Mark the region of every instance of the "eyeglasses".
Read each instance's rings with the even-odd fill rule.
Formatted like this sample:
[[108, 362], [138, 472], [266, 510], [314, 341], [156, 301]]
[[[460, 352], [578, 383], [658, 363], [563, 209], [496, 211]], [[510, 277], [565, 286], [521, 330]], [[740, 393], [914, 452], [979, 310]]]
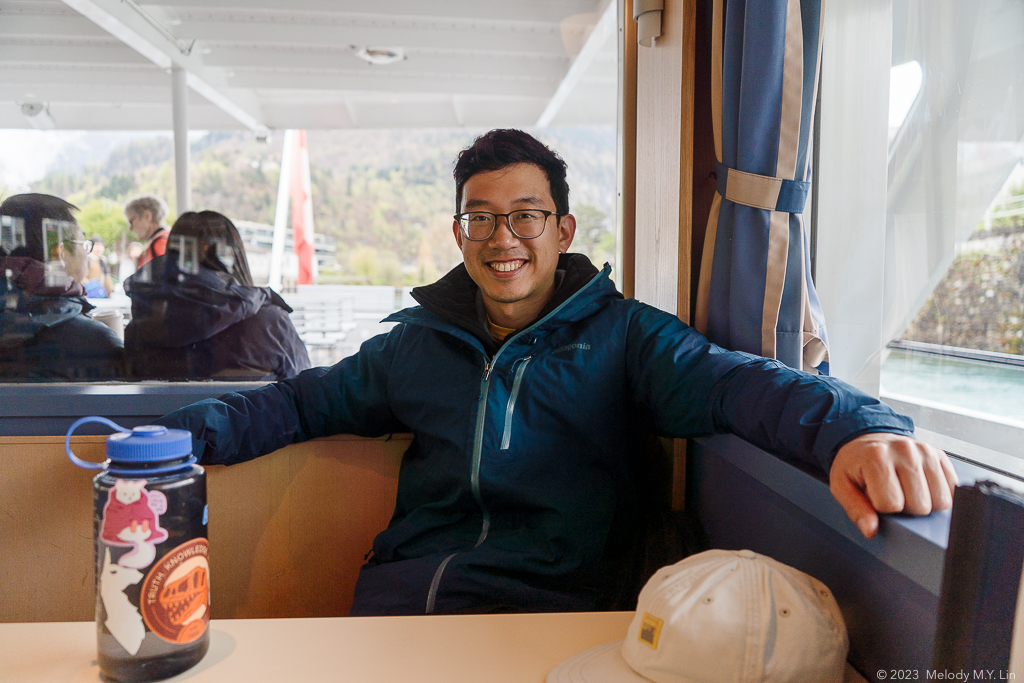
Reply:
[[563, 215], [556, 212], [536, 209], [529, 209], [500, 214], [478, 211], [459, 214], [453, 216], [459, 225], [463, 236], [472, 241], [481, 241], [489, 239], [496, 229], [499, 217], [504, 217], [513, 235], [520, 239], [533, 239], [539, 237], [544, 231], [548, 217], [554, 214], [557, 218]]
[[66, 242], [70, 244], [77, 244], [82, 245], [85, 254], [89, 254], [92, 250], [95, 243], [92, 240], [86, 239], [84, 240], [67, 240]]

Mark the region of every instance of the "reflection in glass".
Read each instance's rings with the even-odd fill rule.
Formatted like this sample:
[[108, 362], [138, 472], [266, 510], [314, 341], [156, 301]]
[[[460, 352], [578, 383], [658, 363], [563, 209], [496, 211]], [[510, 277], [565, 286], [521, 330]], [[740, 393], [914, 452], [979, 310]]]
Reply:
[[915, 60], [891, 67], [890, 78], [889, 107], [889, 143], [891, 148], [894, 140], [915, 103], [917, 102], [922, 83], [923, 75], [920, 63]]
[[45, 260], [45, 281], [47, 287], [66, 287], [72, 281], [65, 268], [64, 255], [74, 253], [75, 246], [74, 242], [77, 232], [77, 226], [73, 222], [50, 219], [43, 219], [41, 226], [43, 238]]
[[26, 239], [24, 223], [24, 219], [19, 217], [5, 216], [0, 216], [0, 249], [7, 254], [9, 254], [18, 248], [24, 248], [26, 245]]
[[227, 272], [233, 272], [235, 262], [234, 249], [225, 240], [217, 239], [212, 240], [216, 258], [222, 263]]
[[198, 245], [195, 238], [188, 236], [177, 235], [172, 237], [172, 250], [176, 251], [178, 255], [178, 268], [182, 273], [195, 274], [199, 273]]
[[986, 401], [1001, 391], [999, 382], [1019, 381], [1020, 374], [1015, 371], [949, 373], [951, 365], [929, 358], [919, 362], [910, 359], [916, 353], [947, 354], [965, 348], [1016, 358], [1022, 353], [1022, 321], [1024, 317], [1024, 210], [1015, 201], [1024, 191], [1024, 55], [1024, 3], [995, 0], [894, 0], [890, 116], [890, 135], [883, 319], [884, 340], [903, 339], [883, 367], [882, 385], [886, 391], [904, 391], [928, 399], [956, 394], [957, 405], [985, 410]]

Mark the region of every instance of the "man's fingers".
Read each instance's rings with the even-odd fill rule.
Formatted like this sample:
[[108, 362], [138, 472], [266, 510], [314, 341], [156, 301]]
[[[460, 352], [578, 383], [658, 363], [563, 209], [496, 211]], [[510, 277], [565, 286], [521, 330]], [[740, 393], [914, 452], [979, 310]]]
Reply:
[[867, 538], [872, 538], [877, 534], [879, 520], [874, 508], [858, 484], [849, 477], [846, 473], [833, 470], [830, 477], [830, 488], [833, 495], [843, 508], [847, 515], [857, 526], [863, 535]]
[[958, 479], [946, 454], [942, 451], [930, 446], [926, 446], [927, 450], [924, 463], [924, 471], [927, 478], [931, 495], [933, 510], [943, 510], [952, 507], [953, 492], [958, 483]]
[[895, 471], [899, 479], [905, 499], [903, 512], [914, 515], [926, 515], [931, 513], [933, 509], [932, 490], [927, 474], [923, 444], [901, 444], [902, 448], [897, 449], [898, 455], [895, 460]]
[[905, 502], [904, 490], [899, 477], [890, 460], [886, 458], [873, 458], [862, 464], [865, 492], [875, 511], [886, 513], [894, 513], [904, 510]]

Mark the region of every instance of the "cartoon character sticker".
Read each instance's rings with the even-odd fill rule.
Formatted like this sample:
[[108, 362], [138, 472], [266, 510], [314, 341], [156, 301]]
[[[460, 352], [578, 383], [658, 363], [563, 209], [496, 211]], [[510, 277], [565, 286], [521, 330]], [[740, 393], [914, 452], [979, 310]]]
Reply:
[[168, 538], [168, 532], [159, 525], [159, 516], [167, 511], [167, 500], [161, 491], [149, 491], [145, 489], [146, 479], [128, 480], [117, 479], [113, 488], [109, 491], [102, 515], [101, 540], [108, 545], [133, 548], [130, 552], [120, 557], [117, 563], [122, 566], [141, 569], [151, 564], [156, 556], [155, 546]]
[[128, 587], [136, 584], [143, 579], [143, 574], [135, 569], [112, 563], [110, 549], [106, 547], [99, 584], [99, 590], [106, 614], [105, 626], [118, 643], [131, 655], [136, 655], [145, 637], [145, 630], [142, 617], [124, 592]]

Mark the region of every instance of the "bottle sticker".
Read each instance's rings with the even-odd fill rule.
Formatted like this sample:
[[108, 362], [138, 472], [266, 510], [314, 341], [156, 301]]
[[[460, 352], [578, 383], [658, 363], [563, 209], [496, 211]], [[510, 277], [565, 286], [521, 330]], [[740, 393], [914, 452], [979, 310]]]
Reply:
[[114, 638], [131, 656], [138, 652], [145, 635], [143, 620], [135, 606], [131, 603], [124, 590], [142, 580], [143, 574], [135, 569], [112, 563], [110, 549], [106, 547], [99, 585], [99, 590], [106, 615], [104, 624]]
[[209, 577], [208, 544], [206, 538], [195, 538], [175, 548], [162, 557], [149, 572], [143, 583], [140, 599], [143, 617], [150, 630], [166, 641], [181, 644], [192, 642], [202, 636], [209, 622]]
[[168, 532], [159, 525], [159, 516], [167, 511], [167, 500], [161, 491], [149, 491], [145, 489], [146, 479], [128, 480], [117, 479], [108, 494], [108, 499], [102, 511], [101, 538], [105, 544], [121, 547], [129, 547], [133, 549], [119, 558], [118, 565], [139, 569], [147, 567], [153, 562], [156, 554], [155, 546], [168, 538]]

